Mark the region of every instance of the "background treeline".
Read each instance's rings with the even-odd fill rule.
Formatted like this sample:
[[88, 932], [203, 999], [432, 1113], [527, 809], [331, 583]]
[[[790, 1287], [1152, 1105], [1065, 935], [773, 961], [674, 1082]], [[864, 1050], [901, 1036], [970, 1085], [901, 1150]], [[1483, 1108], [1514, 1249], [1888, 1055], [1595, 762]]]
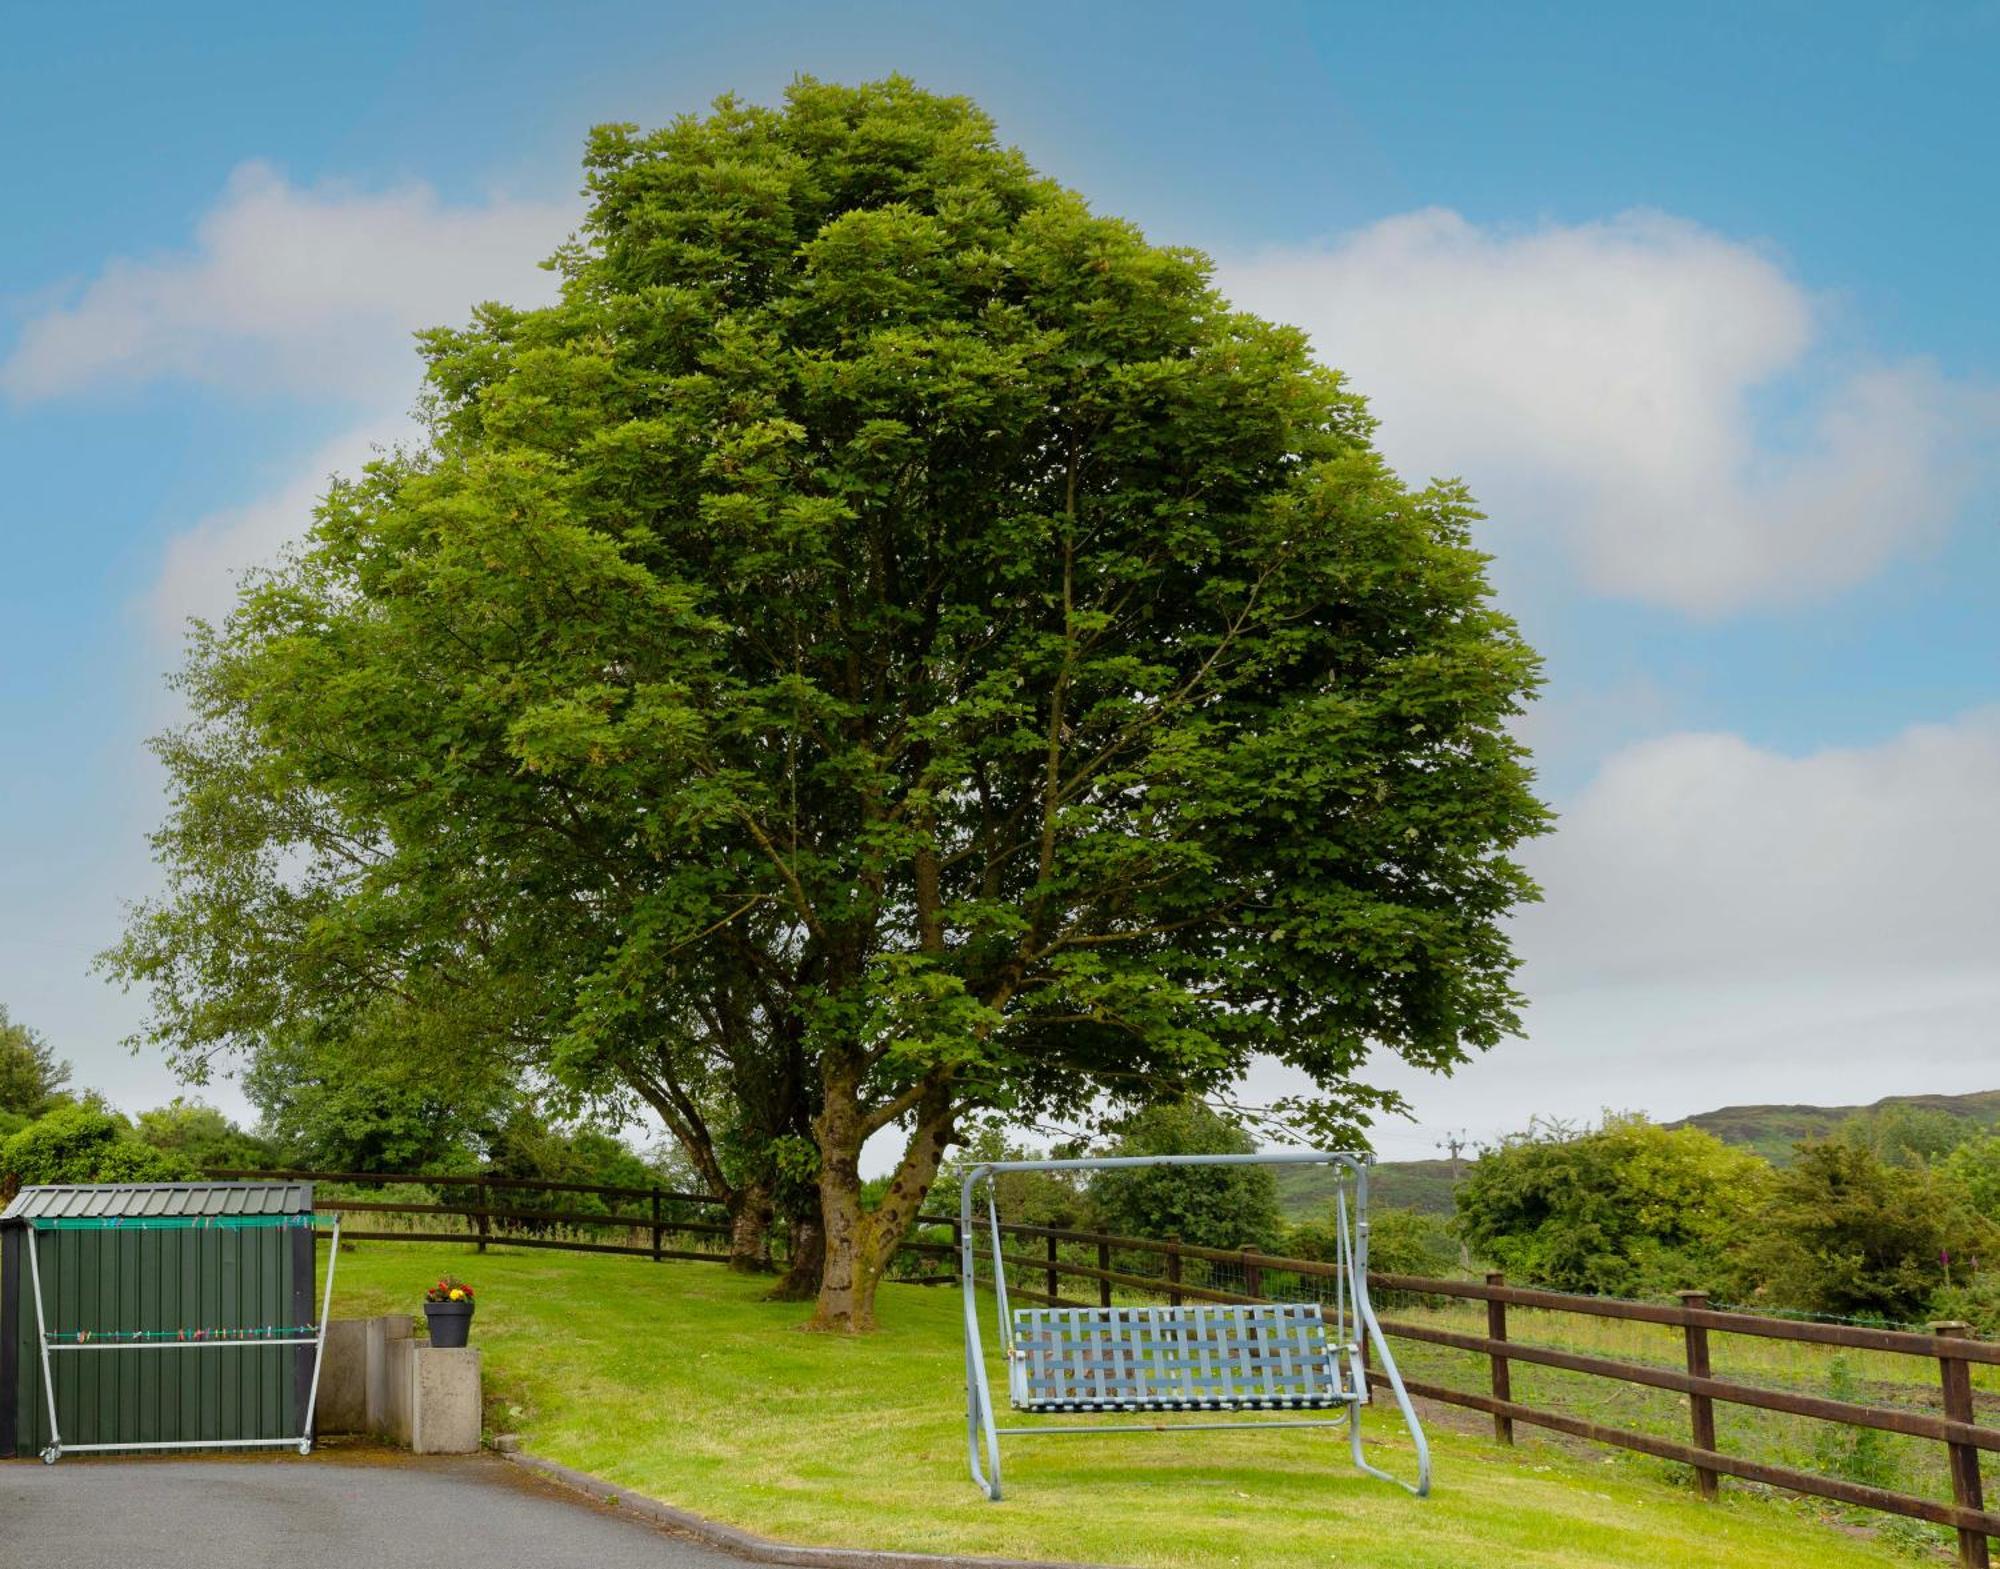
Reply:
[[[1764, 1311], [1801, 1312], [1888, 1323], [1961, 1318], [2000, 1333], [2000, 1216], [2000, 1134], [1974, 1118], [1893, 1104], [1847, 1117], [1790, 1148], [1780, 1164], [1693, 1126], [1662, 1127], [1637, 1116], [1609, 1116], [1596, 1128], [1541, 1123], [1462, 1162], [1456, 1181], [1425, 1163], [1424, 1183], [1442, 1182], [1452, 1198], [1449, 1215], [1398, 1205], [1394, 1166], [1372, 1211], [1371, 1265], [1378, 1271], [1435, 1277], [1499, 1268], [1515, 1283], [1590, 1294], [1663, 1298], [1680, 1289], [1706, 1289], [1717, 1301]], [[1101, 1174], [1086, 1184], [1051, 1174], [1014, 1174], [1001, 1182], [1000, 1204], [1004, 1220], [1156, 1238], [1172, 1235], [1205, 1246], [1320, 1259], [1332, 1257], [1332, 1215], [1308, 1191], [1258, 1168]], [[1120, 1153], [1189, 1153], [1255, 1146], [1241, 1130], [1201, 1108], [1165, 1108], [1135, 1118], [1115, 1147]], [[1000, 1131], [988, 1131], [959, 1161], [1014, 1155]]]
[[[587, 1121], [557, 1121], [520, 1088], [500, 1082], [473, 1086], [447, 1072], [426, 1076], [357, 1061], [252, 1077], [246, 1088], [259, 1113], [255, 1131], [244, 1129], [213, 1107], [183, 1098], [128, 1118], [94, 1090], [71, 1086], [72, 1070], [42, 1037], [0, 1008], [0, 1201], [25, 1184], [170, 1181], [196, 1179], [208, 1168], [283, 1168], [375, 1172], [474, 1172], [611, 1186], [688, 1188], [692, 1177], [658, 1152], [639, 1152], [613, 1132]], [[568, 1195], [563, 1202], [570, 1210], [596, 1206], [589, 1195]], [[542, 1201], [523, 1193], [518, 1207], [533, 1207]]]
[[[1541, 1123], [1423, 1181], [1450, 1193], [1449, 1215], [1400, 1205], [1392, 1166], [1372, 1212], [1371, 1264], [1383, 1272], [1436, 1276], [1497, 1267], [1516, 1283], [1635, 1298], [1697, 1287], [1732, 1305], [1888, 1322], [1952, 1318], [2000, 1330], [2000, 1132], [1976, 1117], [1892, 1103], [1851, 1115], [1794, 1144], [1780, 1163], [1691, 1124], [1665, 1128], [1635, 1116], [1609, 1116], [1596, 1128]], [[127, 1118], [92, 1091], [71, 1086], [71, 1069], [39, 1035], [0, 1010], [0, 1197], [29, 1182], [187, 1180], [212, 1167], [489, 1173], [557, 1181], [698, 1191], [700, 1182], [664, 1149], [642, 1153], [605, 1126], [557, 1117], [516, 1082], [413, 1068], [406, 1054], [348, 1059], [322, 1052], [252, 1075], [245, 1086], [260, 1115], [252, 1132], [210, 1106], [181, 1100]], [[1318, 1259], [1333, 1257], [1332, 1211], [1264, 1167], [1107, 1171], [1082, 1180], [1051, 1173], [1009, 1173], [998, 1188], [1002, 1217], [1012, 1221]], [[1127, 1119], [1093, 1148], [1121, 1154], [1249, 1152], [1257, 1141], [1228, 1116], [1191, 1102], [1156, 1106]], [[969, 1164], [1030, 1153], [999, 1124], [977, 1128], [953, 1157], [928, 1208], [938, 1214], [956, 1206], [957, 1178]]]
[[1987, 1266], [2000, 1248], [2000, 1134], [1971, 1119], [1905, 1105], [1851, 1116], [1824, 1135], [1800, 1141], [1781, 1165], [1694, 1127], [1661, 1128], [1636, 1117], [1612, 1117], [1593, 1130], [1541, 1126], [1481, 1153], [1456, 1189], [1454, 1225], [1471, 1251], [1521, 1281], [1566, 1290], [1646, 1297], [1694, 1286], [1741, 1305], [1896, 1322], [1963, 1317], [1987, 1329], [2000, 1328], [2000, 1281]]

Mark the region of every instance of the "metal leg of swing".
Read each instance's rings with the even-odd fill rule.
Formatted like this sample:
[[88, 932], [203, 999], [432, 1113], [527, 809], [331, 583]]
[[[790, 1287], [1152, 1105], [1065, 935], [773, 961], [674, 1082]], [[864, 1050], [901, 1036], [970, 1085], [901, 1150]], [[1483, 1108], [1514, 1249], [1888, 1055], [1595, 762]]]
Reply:
[[[999, 1502], [1002, 1496], [999, 1442], [993, 1418], [989, 1392], [981, 1369], [974, 1360], [976, 1353], [969, 1345], [967, 1353], [967, 1443], [969, 1467], [973, 1479], [991, 1501]], [[987, 1463], [982, 1467], [982, 1440]]]
[[1354, 1465], [1368, 1475], [1393, 1483], [1418, 1498], [1427, 1497], [1430, 1489], [1431, 1467], [1428, 1443], [1404, 1387], [1395, 1363], [1373, 1318], [1371, 1308], [1366, 1320], [1371, 1340], [1381, 1358], [1385, 1373], [1416, 1452], [1418, 1477], [1414, 1485], [1372, 1464], [1364, 1457], [1361, 1427], [1361, 1412], [1367, 1389], [1362, 1385], [1363, 1399], [1353, 1404], [1350, 1425], [1351, 1451]]

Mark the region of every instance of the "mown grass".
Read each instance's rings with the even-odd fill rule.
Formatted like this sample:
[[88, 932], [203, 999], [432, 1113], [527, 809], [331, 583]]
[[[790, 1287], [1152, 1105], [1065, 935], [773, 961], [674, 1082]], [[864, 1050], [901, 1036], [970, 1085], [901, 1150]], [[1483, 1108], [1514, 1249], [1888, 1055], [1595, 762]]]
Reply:
[[[1795, 1505], [1734, 1490], [1714, 1507], [1661, 1482], [1661, 1468], [1530, 1443], [1510, 1452], [1480, 1438], [1435, 1430], [1436, 1492], [1423, 1503], [1352, 1471], [1338, 1431], [1128, 1436], [1010, 1444], [1007, 1502], [988, 1504], [965, 1475], [959, 1310], [948, 1288], [885, 1287], [880, 1332], [857, 1339], [802, 1332], [803, 1309], [762, 1301], [762, 1285], [712, 1266], [416, 1244], [366, 1243], [340, 1257], [336, 1310], [342, 1316], [411, 1309], [426, 1282], [449, 1270], [472, 1278], [480, 1292], [474, 1341], [486, 1350], [490, 1425], [520, 1431], [533, 1451], [633, 1490], [767, 1535], [808, 1543], [1148, 1566], [1348, 1564], [1371, 1569], [1447, 1569], [1490, 1560], [1559, 1569], [1605, 1566], [1861, 1566], [1909, 1562], [1885, 1544], [1829, 1529]], [[1369, 1419], [1380, 1463], [1407, 1474], [1412, 1453], [1397, 1423], [1377, 1409]]]

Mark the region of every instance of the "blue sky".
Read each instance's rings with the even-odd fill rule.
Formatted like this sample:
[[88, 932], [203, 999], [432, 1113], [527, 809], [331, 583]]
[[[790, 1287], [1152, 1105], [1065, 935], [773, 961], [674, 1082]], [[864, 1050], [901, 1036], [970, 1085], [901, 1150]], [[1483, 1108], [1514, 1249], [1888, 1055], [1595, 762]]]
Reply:
[[1520, 923], [1531, 1034], [1446, 1084], [1405, 1083], [1424, 1121], [1384, 1133], [1386, 1152], [1420, 1155], [1446, 1126], [1488, 1137], [1536, 1112], [1585, 1117], [1608, 1105], [1678, 1114], [1730, 1099], [1843, 1099], [2000, 1085], [1996, 795], [2000, 790], [1999, 318], [1987, 302], [2000, 236], [1989, 84], [2000, 61], [2000, 6], [1485, 7], [1006, 5], [47, 7], [0, 0], [0, 473], [0, 738], [0, 998], [128, 1106], [172, 1093], [162, 1067], [117, 1049], [142, 1007], [85, 973], [130, 899], [155, 886], [142, 837], [159, 815], [159, 783], [139, 744], [175, 713], [163, 686], [181, 617], [226, 606], [230, 577], [295, 533], [323, 476], [397, 434], [416, 381], [407, 332], [493, 295], [529, 302], [548, 282], [533, 266], [571, 221], [582, 132], [602, 119], [655, 123], [729, 90], [769, 102], [797, 72], [851, 80], [897, 71], [979, 100], [1035, 162], [1162, 240], [1206, 249], [1239, 303], [1299, 322], [1376, 403], [1385, 450], [1408, 474], [1461, 473], [1487, 505], [1499, 592], [1549, 658], [1550, 693], [1527, 727], [1565, 826], [1535, 853], [1550, 899]]

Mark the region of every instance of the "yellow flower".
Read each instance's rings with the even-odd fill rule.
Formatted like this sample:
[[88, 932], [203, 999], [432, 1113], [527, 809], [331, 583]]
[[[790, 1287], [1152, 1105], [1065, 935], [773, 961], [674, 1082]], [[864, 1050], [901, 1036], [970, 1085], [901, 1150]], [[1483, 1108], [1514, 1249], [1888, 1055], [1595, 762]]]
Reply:
[[449, 1300], [456, 1302], [464, 1300], [466, 1294], [462, 1289], [454, 1288], [449, 1295]]

